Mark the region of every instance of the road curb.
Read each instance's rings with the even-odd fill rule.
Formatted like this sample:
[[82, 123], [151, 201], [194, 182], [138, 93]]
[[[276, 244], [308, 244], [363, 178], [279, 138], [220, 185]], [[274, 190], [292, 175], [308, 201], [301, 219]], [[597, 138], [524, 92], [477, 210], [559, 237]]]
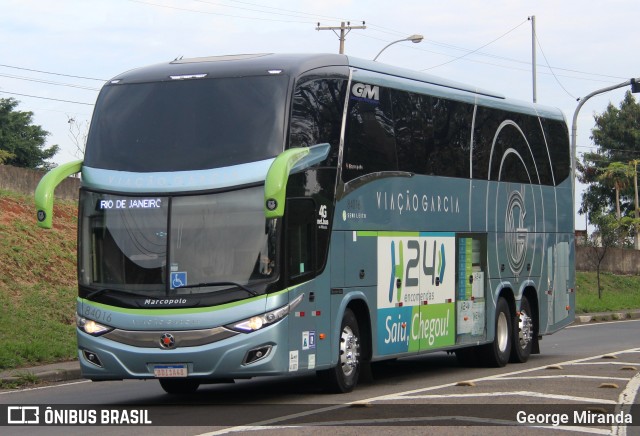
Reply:
[[614, 321], [636, 319], [640, 319], [640, 311], [638, 308], [633, 310], [627, 310], [611, 312], [607, 312], [587, 314], [577, 315], [575, 317], [574, 324], [582, 324], [600, 322]]
[[10, 385], [22, 385], [30, 383], [36, 380], [39, 382], [55, 382], [76, 380], [81, 378], [81, 370], [77, 361], [62, 363], [69, 368], [48, 369], [44, 370], [40, 367], [26, 368], [19, 369], [8, 371], [0, 376], [0, 383]]

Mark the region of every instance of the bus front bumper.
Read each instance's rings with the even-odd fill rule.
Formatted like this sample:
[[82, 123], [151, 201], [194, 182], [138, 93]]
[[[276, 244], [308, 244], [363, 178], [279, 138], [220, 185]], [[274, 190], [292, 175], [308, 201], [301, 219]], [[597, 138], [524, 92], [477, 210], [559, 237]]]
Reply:
[[[149, 379], [164, 375], [162, 371], [168, 367], [179, 368], [180, 376], [203, 379], [244, 378], [267, 375], [278, 375], [287, 371], [289, 358], [287, 333], [287, 319], [277, 324], [248, 334], [241, 333], [217, 342], [195, 346], [177, 346], [171, 349], [140, 347], [114, 341], [101, 336], [95, 337], [77, 329], [79, 360], [83, 377], [94, 380]], [[157, 331], [158, 345], [165, 332]]]

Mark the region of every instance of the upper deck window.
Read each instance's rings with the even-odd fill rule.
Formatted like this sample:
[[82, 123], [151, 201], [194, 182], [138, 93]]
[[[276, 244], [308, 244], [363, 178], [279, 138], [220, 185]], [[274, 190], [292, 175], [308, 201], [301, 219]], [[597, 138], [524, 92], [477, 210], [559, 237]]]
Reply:
[[230, 78], [181, 80], [160, 82], [109, 85], [103, 89], [97, 102], [87, 143], [84, 164], [91, 167], [136, 172], [186, 171], [217, 168], [275, 157], [282, 151], [284, 142], [283, 135], [288, 78], [283, 75]]

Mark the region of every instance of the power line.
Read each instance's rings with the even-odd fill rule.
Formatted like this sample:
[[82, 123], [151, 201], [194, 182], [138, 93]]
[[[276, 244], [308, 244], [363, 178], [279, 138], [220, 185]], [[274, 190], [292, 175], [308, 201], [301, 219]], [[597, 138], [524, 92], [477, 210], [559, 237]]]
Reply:
[[575, 100], [577, 100], [577, 99], [574, 95], [570, 93], [560, 81], [553, 70], [549, 64], [548, 60], [541, 45], [536, 33], [534, 31], [534, 34], [535, 40], [545, 60], [546, 64], [559, 86], [564, 90], [567, 95]]
[[527, 22], [529, 20], [524, 20], [524, 21], [495, 39], [483, 45], [477, 49], [469, 52], [459, 57], [453, 59], [444, 63], [431, 67], [421, 70], [422, 71], [426, 71], [454, 62], [476, 52], [489, 45], [501, 39], [515, 30]]
[[[289, 12], [305, 15], [312, 17], [316, 20], [319, 18], [327, 19], [337, 21], [350, 21], [344, 18], [328, 16], [321, 15], [313, 13], [309, 13], [305, 12], [269, 6], [263, 6], [258, 4], [236, 0], [226, 0], [230, 2], [244, 4], [261, 7], [267, 9], [279, 10]], [[196, 1], [202, 1], [200, 0], [193, 0]]]
[[81, 102], [59, 99], [46, 97], [31, 95], [12, 92], [4, 91], [0, 90], [0, 93], [15, 95], [33, 98], [49, 100], [69, 103], [93, 106], [95, 104], [91, 103]]
[[[316, 20], [320, 17], [331, 20], [340, 21], [350, 21], [347, 19], [322, 15], [296, 10], [266, 6], [254, 3], [237, 0], [226, 0], [232, 2], [257, 7], [262, 9], [254, 9], [235, 6], [225, 5], [206, 0], [192, 0], [194, 1], [207, 4], [257, 12], [267, 14], [299, 17], [306, 20], [308, 17]], [[511, 62], [530, 65], [530, 62], [482, 52], [480, 50], [505, 36], [524, 23], [523, 23], [503, 35], [479, 48], [473, 50], [433, 40], [425, 40], [425, 42], [444, 47], [466, 52], [465, 54], [442, 64], [424, 69], [422, 71], [430, 70], [463, 58], [471, 54], [505, 60]], [[141, 0], [128, 0], [133, 2], [155, 7], [160, 7], [197, 13], [226, 16], [235, 18], [257, 20], [296, 23], [309, 23], [309, 21], [278, 20], [265, 18], [241, 16], [200, 10], [163, 5]], [[551, 67], [547, 61], [546, 67], [550, 70], [554, 69], [560, 71], [565, 71], [574, 73], [613, 79], [626, 79], [621, 77], [558, 67]], [[400, 31], [379, 25], [369, 23], [368, 26], [373, 27], [375, 31], [395, 35], [405, 35]], [[270, 9], [276, 11], [281, 11], [294, 14], [294, 15], [272, 12], [264, 9]], [[496, 66], [502, 68], [516, 68], [490, 63], [485, 64]], [[575, 79], [597, 81], [592, 79], [586, 79], [573, 76], [563, 76]], [[450, 56], [451, 55], [435, 52], [434, 53]]]
[[73, 78], [77, 78], [81, 79], [98, 81], [105, 82], [109, 79], [102, 79], [80, 76], [72, 75], [60, 73], [46, 71], [33, 69], [23, 67], [11, 66], [13, 65], [0, 64], [0, 67], [2, 67], [22, 70], [41, 73], [45, 74], [61, 76]]
[[[430, 39], [425, 38], [424, 42], [426, 43], [445, 48], [465, 52], [465, 56], [458, 57], [459, 60], [472, 53], [479, 56], [487, 57], [530, 66], [532, 62], [479, 51], [479, 49], [474, 50]], [[555, 69], [557, 71], [562, 71], [590, 76], [602, 77], [608, 79], [623, 80], [627, 78], [619, 76], [590, 72], [573, 69], [554, 66], [550, 66], [547, 61], [547, 65], [538, 64], [544, 66]], [[370, 23], [366, 23], [373, 31], [387, 34], [398, 35], [404, 35], [404, 33]], [[410, 48], [446, 56], [454, 56], [450, 54], [411, 46]], [[466, 59], [469, 61], [483, 63], [503, 68], [508, 68], [515, 69], [517, 68], [492, 63]], [[562, 76], [571, 78], [609, 83], [602, 80], [585, 79], [573, 76]], [[360, 36], [380, 40], [388, 43], [388, 40], [373, 37], [369, 35], [357, 35]], [[531, 69], [522, 69], [520, 70], [529, 72]]]
[[[493, 66], [495, 67], [530, 73], [530, 69], [521, 68], [513, 66], [503, 65], [476, 59], [457, 58], [464, 61]], [[452, 56], [452, 55], [438, 51], [426, 49], [412, 44], [413, 45], [406, 45], [405, 48], [445, 56]], [[559, 77], [563, 77], [578, 80], [602, 83], [612, 83], [601, 79], [596, 79], [558, 74]], [[353, 35], [357, 37], [367, 38], [387, 43], [391, 41], [369, 35], [359, 33]], [[488, 54], [483, 54], [483, 56], [492, 57], [509, 61], [527, 64], [527, 62]], [[571, 71], [583, 74], [607, 77], [615, 77], [613, 76], [608, 76], [592, 73], [587, 73], [555, 67], [556, 70]], [[539, 74], [546, 75], [551, 75], [551, 73], [540, 71]], [[467, 49], [458, 48], [462, 51]], [[425, 41], [426, 42], [430, 43], [433, 41]], [[482, 53], [474, 53], [478, 55]]]
[[[206, 4], [214, 6], [218, 6], [235, 9], [264, 13], [268, 14], [300, 18], [308, 19], [309, 18], [316, 19], [323, 17], [331, 20], [340, 21], [341, 19], [333, 17], [329, 17], [308, 13], [292, 10], [267, 6], [263, 6], [258, 4], [240, 1], [228, 0], [233, 2], [251, 6], [255, 6], [262, 9], [255, 9], [243, 7], [227, 5], [206, 0], [192, 0], [192, 1]], [[263, 9], [271, 9], [277, 11], [284, 11], [282, 12], [272, 12]]]
[[150, 6], [176, 10], [184, 11], [203, 14], [212, 15], [235, 18], [254, 20], [262, 21], [279, 22], [289, 23], [308, 24], [313, 22], [311, 21], [299, 21], [276, 19], [266, 18], [252, 17], [229, 14], [186, 8], [158, 4], [146, 1], [138, 0], [128, 0], [128, 1], [145, 5]]
[[14, 79], [34, 82], [53, 85], [59, 86], [63, 86], [86, 90], [95, 91], [99, 91], [99, 88], [95, 88], [72, 84], [57, 82], [50, 81], [39, 79], [20, 76], [9, 75], [5, 74], [0, 74], [0, 77], [4, 77]]

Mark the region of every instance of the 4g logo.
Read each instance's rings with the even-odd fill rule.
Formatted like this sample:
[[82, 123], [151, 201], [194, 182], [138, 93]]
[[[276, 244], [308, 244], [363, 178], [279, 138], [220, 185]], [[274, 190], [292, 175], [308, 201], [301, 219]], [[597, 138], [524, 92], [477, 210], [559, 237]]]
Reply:
[[317, 222], [318, 228], [323, 229], [327, 229], [329, 224], [328, 215], [328, 210], [326, 205], [321, 205], [318, 212], [318, 217]]
[[[396, 301], [401, 302], [403, 290], [407, 288], [413, 288], [420, 294], [420, 277], [431, 277], [431, 286], [440, 286], [444, 280], [446, 264], [445, 245], [441, 243], [438, 250], [438, 242], [434, 239], [431, 245], [426, 237], [418, 240], [412, 239], [401, 241], [391, 240], [390, 248], [391, 252], [391, 269], [388, 300], [391, 304], [393, 301], [393, 291], [396, 290]], [[398, 262], [396, 262], [396, 241], [398, 248]], [[405, 252], [409, 259], [405, 262]], [[433, 247], [429, 251], [429, 245]]]

